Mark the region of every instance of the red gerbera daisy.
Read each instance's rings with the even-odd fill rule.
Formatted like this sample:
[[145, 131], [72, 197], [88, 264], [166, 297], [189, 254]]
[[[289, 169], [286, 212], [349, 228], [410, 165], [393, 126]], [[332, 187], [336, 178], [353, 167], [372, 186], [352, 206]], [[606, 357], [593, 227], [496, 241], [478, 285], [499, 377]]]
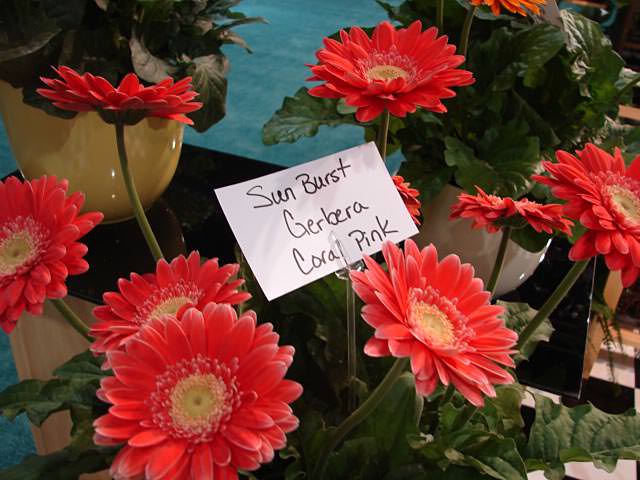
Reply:
[[472, 228], [478, 229], [485, 228], [489, 233], [494, 233], [500, 230], [501, 226], [495, 223], [500, 220], [512, 216], [516, 213], [516, 208], [512, 198], [504, 198], [484, 192], [481, 188], [476, 186], [478, 193], [477, 195], [462, 193], [458, 196], [458, 202], [451, 207], [450, 219], [459, 218], [468, 218], [473, 219]]
[[623, 286], [627, 287], [634, 283], [640, 271], [640, 156], [635, 159], [630, 167], [626, 169], [623, 157], [617, 148], [613, 156], [592, 144], [587, 144], [584, 150], [576, 152], [577, 157], [563, 151], [556, 152], [557, 163], [543, 162], [543, 166], [552, 176], [534, 176], [541, 183], [549, 185], [554, 195], [568, 201], [564, 206], [564, 212], [568, 217], [580, 221], [588, 230], [575, 244], [569, 252], [570, 258], [575, 261], [587, 259], [602, 253], [610, 270], [621, 270]]
[[526, 199], [522, 199], [514, 202], [516, 208], [517, 214], [523, 218], [538, 232], [544, 231], [551, 234], [556, 230], [571, 236], [571, 229], [573, 222], [563, 217], [562, 209], [562, 205], [558, 204], [542, 204]]
[[432, 245], [420, 251], [412, 240], [406, 240], [404, 253], [390, 241], [383, 244], [383, 253], [389, 271], [383, 270], [371, 257], [365, 256], [367, 271], [351, 273], [355, 291], [366, 304], [362, 310], [362, 318], [375, 329], [374, 335], [365, 345], [365, 353], [371, 356], [410, 357], [417, 390], [421, 394], [427, 396], [433, 392], [439, 381], [446, 385], [451, 384], [474, 405], [483, 405], [483, 395], [496, 396], [493, 385], [513, 383], [513, 377], [498, 364], [514, 367], [511, 357], [518, 334], [506, 328], [500, 316], [504, 311], [503, 307], [489, 304], [490, 293], [483, 290], [483, 281], [474, 277], [474, 268], [469, 264], [461, 264], [459, 257], [451, 254], [438, 263], [436, 248]]
[[38, 315], [42, 313], [45, 298], [58, 299], [67, 296], [66, 276], [81, 274], [88, 270], [89, 265], [83, 258], [88, 248], [78, 240], [102, 221], [103, 215], [97, 212], [78, 214], [84, 202], [84, 194], [74, 193], [67, 197], [68, 181], [58, 181], [54, 176], [44, 177], [40, 179], [22, 182], [13, 176], [0, 183], [0, 325], [6, 333], [10, 333], [15, 327], [20, 316], [25, 309], [31, 314]]
[[516, 13], [523, 16], [527, 16], [529, 13], [538, 14], [540, 13], [540, 6], [544, 6], [546, 4], [546, 0], [471, 0], [471, 3], [476, 6], [482, 5], [486, 5], [490, 7], [494, 15], [498, 16], [501, 12], [501, 7], [512, 13]]
[[472, 228], [485, 228], [489, 233], [494, 233], [500, 230], [505, 219], [518, 215], [538, 232], [544, 231], [550, 234], [557, 230], [570, 236], [573, 222], [563, 217], [561, 204], [542, 204], [525, 199], [515, 201], [510, 198], [487, 194], [481, 188], [476, 186], [478, 194], [474, 196], [463, 192], [458, 197], [458, 202], [451, 207], [452, 212], [449, 218], [468, 218], [473, 219]]
[[103, 296], [105, 305], [94, 308], [93, 313], [99, 321], [92, 326], [91, 335], [96, 339], [91, 350], [97, 354], [120, 348], [146, 324], [152, 320], [167, 314], [175, 315], [183, 307], [187, 305], [200, 308], [211, 302], [219, 303], [238, 304], [251, 298], [250, 293], [238, 291], [238, 287], [245, 282], [241, 279], [233, 279], [239, 269], [239, 264], [230, 264], [220, 267], [216, 258], [208, 260], [201, 265], [201, 259], [198, 252], [192, 252], [187, 259], [182, 255], [176, 258], [169, 264], [163, 259], [158, 261], [155, 274], [140, 275], [132, 273], [129, 280], [118, 279], [119, 292], [106, 292]]
[[437, 37], [438, 31], [434, 26], [422, 32], [422, 22], [416, 21], [407, 28], [396, 30], [388, 21], [379, 23], [370, 38], [361, 28], [353, 27], [347, 32], [341, 30], [340, 41], [324, 38], [325, 48], [317, 51], [318, 65], [309, 65], [313, 74], [309, 80], [326, 82], [309, 90], [309, 95], [327, 98], [344, 98], [348, 105], [357, 107], [356, 117], [361, 123], [373, 120], [386, 110], [396, 117], [403, 117], [420, 107], [440, 113], [447, 111], [440, 99], [456, 96], [449, 87], [471, 85], [474, 81], [471, 72], [455, 68], [464, 63], [464, 56], [455, 55], [456, 47], [447, 43], [447, 36]]
[[420, 220], [419, 220], [421, 204], [419, 199], [420, 193], [417, 189], [411, 187], [409, 182], [405, 182], [403, 176], [393, 176], [392, 178], [397, 189], [407, 209], [416, 225], [420, 225]]
[[98, 111], [106, 122], [113, 123], [119, 120], [132, 125], [146, 117], [156, 117], [173, 119], [190, 125], [194, 123], [183, 114], [201, 109], [202, 103], [191, 101], [199, 94], [192, 90], [191, 77], [187, 77], [175, 83], [170, 77], [155, 85], [144, 87], [134, 73], [127, 74], [116, 88], [104, 78], [87, 73], [81, 75], [68, 67], [62, 66], [58, 69], [54, 69], [62, 79], [40, 78], [49, 88], [36, 89], [39, 94], [53, 101], [53, 104], [62, 109], [81, 112], [88, 111]]
[[296, 429], [299, 423], [288, 404], [297, 399], [303, 391], [300, 384], [283, 378], [293, 360], [294, 348], [290, 346], [277, 346], [278, 336], [268, 323], [257, 326], [255, 312], [247, 311], [239, 319], [231, 305], [210, 303], [201, 311], [189, 308], [179, 320], [171, 315], [154, 320], [129, 342], [124, 351], [107, 352], [115, 376], [103, 379], [97, 396], [112, 405], [108, 413], [95, 421], [95, 443], [99, 445], [125, 444], [112, 463], [111, 474], [116, 480], [138, 478], [151, 480], [238, 479], [237, 469], [251, 471], [274, 459], [274, 451], [286, 447], [286, 433]]

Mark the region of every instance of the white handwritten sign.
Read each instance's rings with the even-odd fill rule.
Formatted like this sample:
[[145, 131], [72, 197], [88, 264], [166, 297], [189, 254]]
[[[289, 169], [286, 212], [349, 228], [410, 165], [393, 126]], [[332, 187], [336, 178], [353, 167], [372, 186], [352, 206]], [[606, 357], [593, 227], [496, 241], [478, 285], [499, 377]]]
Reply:
[[350, 263], [360, 260], [363, 254], [371, 254], [379, 251], [384, 240], [399, 242], [418, 232], [389, 175], [374, 143], [368, 143], [276, 173], [216, 190], [216, 194], [238, 242], [267, 298], [271, 300], [345, 267], [344, 255]]

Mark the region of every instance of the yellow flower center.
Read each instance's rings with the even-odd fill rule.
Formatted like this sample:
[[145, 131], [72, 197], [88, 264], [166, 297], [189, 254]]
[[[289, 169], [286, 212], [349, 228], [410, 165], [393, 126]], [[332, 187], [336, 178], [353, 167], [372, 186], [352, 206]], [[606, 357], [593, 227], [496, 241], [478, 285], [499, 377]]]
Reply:
[[188, 303], [192, 302], [192, 299], [186, 296], [177, 296], [168, 299], [159, 304], [153, 309], [149, 315], [148, 320], [153, 320], [161, 317], [165, 315], [176, 315], [180, 308]]
[[393, 65], [378, 65], [371, 68], [367, 71], [367, 77], [371, 80], [377, 80], [386, 81], [393, 80], [397, 78], [405, 78], [405, 79], [409, 77], [409, 73], [403, 69], [397, 66]]
[[42, 228], [31, 218], [17, 217], [15, 220], [0, 227], [0, 277], [14, 274], [22, 267], [28, 264], [36, 258], [41, 252], [43, 248], [45, 234]]
[[186, 430], [207, 430], [228, 412], [229, 408], [226, 404], [227, 390], [224, 382], [212, 374], [194, 374], [179, 381], [175, 386], [170, 396], [171, 407], [169, 413], [176, 426]]
[[197, 305], [204, 292], [195, 284], [184, 280], [181, 280], [176, 283], [159, 288], [146, 298], [143, 304], [137, 309], [135, 321], [139, 324], [143, 325], [150, 321], [157, 319], [165, 315], [176, 315], [180, 309], [187, 304]]
[[619, 185], [613, 185], [608, 188], [608, 192], [611, 200], [617, 208], [620, 213], [626, 218], [636, 223], [640, 223], [640, 199], [630, 190]]
[[446, 314], [434, 305], [423, 302], [417, 302], [412, 305], [410, 319], [411, 327], [424, 339], [433, 345], [446, 346], [450, 346], [454, 344], [455, 338], [454, 326]]

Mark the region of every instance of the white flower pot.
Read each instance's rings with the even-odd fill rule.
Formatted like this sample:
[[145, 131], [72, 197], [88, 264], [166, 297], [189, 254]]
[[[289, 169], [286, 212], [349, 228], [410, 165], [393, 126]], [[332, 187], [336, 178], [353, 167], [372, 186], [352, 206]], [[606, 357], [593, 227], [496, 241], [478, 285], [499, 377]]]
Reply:
[[[501, 239], [500, 232], [492, 234], [483, 229], [471, 229], [472, 221], [468, 219], [459, 219], [449, 220], [451, 206], [457, 202], [457, 196], [463, 191], [459, 188], [447, 185], [443, 190], [433, 201], [423, 205], [424, 221], [419, 233], [414, 239], [419, 246], [423, 247], [431, 243], [435, 245], [441, 258], [449, 254], [457, 254], [463, 262], [471, 263], [475, 269], [476, 275], [487, 282], [491, 274]], [[532, 253], [522, 248], [513, 241], [509, 241], [502, 272], [496, 290], [496, 296], [502, 295], [515, 289], [530, 277], [543, 259], [548, 246], [536, 253]]]

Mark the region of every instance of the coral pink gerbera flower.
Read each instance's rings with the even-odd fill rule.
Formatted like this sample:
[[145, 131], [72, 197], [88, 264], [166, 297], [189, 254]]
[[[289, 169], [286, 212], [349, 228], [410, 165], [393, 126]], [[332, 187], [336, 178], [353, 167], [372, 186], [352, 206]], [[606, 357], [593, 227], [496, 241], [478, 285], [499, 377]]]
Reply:
[[66, 296], [67, 290], [65, 283], [67, 276], [81, 274], [88, 270], [89, 264], [83, 259], [88, 247], [77, 241], [101, 222], [103, 215], [97, 212], [78, 214], [84, 202], [84, 195], [80, 193], [67, 194], [68, 184], [66, 180], [59, 181], [53, 176], [38, 179], [22, 182], [13, 176], [0, 183], [0, 325], [6, 333], [11, 333], [24, 309], [34, 315], [42, 314], [44, 299], [58, 299]]
[[489, 304], [490, 293], [483, 290], [483, 281], [474, 277], [474, 268], [469, 264], [461, 264], [458, 256], [450, 255], [439, 262], [433, 244], [420, 251], [412, 240], [406, 240], [404, 252], [390, 242], [383, 244], [383, 253], [389, 271], [384, 270], [370, 257], [365, 257], [367, 271], [351, 273], [355, 291], [366, 304], [362, 310], [362, 318], [376, 331], [365, 347], [365, 353], [371, 356], [410, 357], [418, 393], [427, 397], [433, 392], [439, 382], [446, 385], [451, 384], [474, 405], [483, 405], [483, 395], [495, 396], [494, 385], [513, 383], [513, 377], [499, 365], [514, 367], [511, 356], [518, 334], [506, 328], [500, 316], [504, 311], [503, 307]]
[[170, 77], [154, 85], [146, 87], [141, 84], [137, 76], [132, 73], [127, 74], [116, 88], [104, 78], [87, 73], [81, 75], [69, 67], [62, 66], [55, 70], [61, 79], [40, 78], [49, 87], [37, 89], [39, 94], [52, 101], [54, 105], [62, 109], [80, 112], [91, 111], [98, 111], [106, 122], [113, 123], [119, 120], [132, 125], [146, 117], [156, 117], [172, 119], [190, 125], [194, 123], [185, 114], [201, 109], [202, 103], [191, 101], [199, 94], [192, 90], [191, 77], [187, 77], [175, 83]]
[[220, 303], [237, 304], [252, 298], [249, 293], [238, 291], [238, 287], [245, 282], [241, 279], [233, 279], [239, 269], [239, 264], [230, 264], [220, 267], [216, 258], [208, 260], [201, 265], [201, 259], [198, 252], [192, 252], [189, 257], [179, 256], [169, 264], [163, 259], [159, 260], [154, 274], [139, 275], [132, 272], [130, 280], [118, 279], [119, 292], [106, 292], [103, 296], [105, 305], [94, 308], [93, 314], [99, 321], [92, 326], [91, 335], [96, 339], [91, 348], [94, 353], [99, 354], [115, 349], [119, 349], [146, 324], [155, 319], [167, 314], [175, 315], [182, 308], [188, 305], [200, 308], [210, 302]]
[[493, 233], [499, 231], [501, 227], [497, 222], [505, 218], [512, 216], [516, 213], [516, 208], [512, 199], [508, 198], [504, 198], [484, 192], [481, 188], [476, 186], [478, 193], [477, 195], [462, 193], [458, 196], [458, 202], [452, 205], [450, 218], [468, 218], [473, 220], [472, 227], [476, 229], [485, 228], [488, 232]]
[[573, 222], [563, 216], [562, 204], [542, 204], [526, 199], [521, 199], [514, 202], [517, 213], [521, 217], [538, 232], [542, 231], [551, 234], [556, 230], [565, 234], [570, 235]]
[[421, 205], [419, 198], [420, 192], [416, 189], [411, 187], [409, 182], [405, 182], [403, 176], [393, 176], [392, 179], [411, 217], [416, 225], [420, 225], [420, 220], [419, 220]]
[[569, 252], [570, 258], [575, 261], [584, 260], [602, 253], [610, 270], [621, 270], [623, 286], [627, 287], [634, 283], [640, 271], [640, 156], [635, 159], [629, 168], [625, 167], [624, 159], [617, 148], [613, 156], [592, 144], [587, 144], [584, 150], [576, 152], [576, 157], [564, 151], [555, 152], [558, 163], [542, 162], [551, 177], [539, 176], [533, 178], [539, 182], [550, 186], [553, 194], [557, 197], [568, 201], [563, 206], [567, 216], [582, 223], [588, 229], [576, 242]]
[[505, 219], [517, 216], [525, 221], [538, 232], [554, 233], [554, 229], [570, 236], [573, 222], [563, 217], [562, 205], [556, 204], [541, 204], [527, 199], [515, 200], [507, 197], [503, 198], [495, 195], [488, 194], [476, 186], [478, 194], [474, 195], [463, 193], [458, 196], [458, 202], [452, 206], [450, 218], [469, 218], [473, 220], [472, 228], [485, 228], [489, 233], [494, 233], [500, 230]]
[[294, 347], [277, 345], [278, 336], [268, 323], [257, 326], [255, 313], [248, 311], [238, 318], [231, 305], [210, 303], [201, 312], [193, 307], [185, 311], [180, 320], [172, 316], [154, 320], [127, 344], [124, 351], [111, 351], [106, 353], [115, 375], [102, 380], [98, 397], [112, 405], [108, 413], [95, 421], [95, 443], [99, 445], [125, 444], [113, 461], [110, 472], [116, 480], [143, 478], [150, 480], [238, 479], [237, 469], [251, 471], [274, 459], [274, 451], [286, 447], [286, 433], [296, 429], [299, 422], [288, 405], [301, 395], [302, 387], [297, 383], [283, 378], [292, 362]]
[[407, 28], [396, 30], [388, 21], [379, 23], [370, 38], [361, 28], [353, 27], [348, 32], [340, 31], [340, 41], [324, 38], [325, 47], [317, 52], [318, 65], [309, 65], [313, 74], [308, 80], [326, 82], [309, 90], [309, 95], [327, 98], [344, 98], [347, 104], [357, 108], [356, 119], [361, 122], [371, 121], [387, 110], [394, 116], [403, 117], [420, 107], [440, 113], [447, 111], [440, 99], [456, 96], [450, 87], [471, 85], [474, 80], [471, 72], [455, 68], [464, 63], [464, 56], [455, 54], [456, 47], [447, 43], [447, 36], [438, 36], [438, 30], [433, 26], [422, 33], [422, 22], [416, 21]]

